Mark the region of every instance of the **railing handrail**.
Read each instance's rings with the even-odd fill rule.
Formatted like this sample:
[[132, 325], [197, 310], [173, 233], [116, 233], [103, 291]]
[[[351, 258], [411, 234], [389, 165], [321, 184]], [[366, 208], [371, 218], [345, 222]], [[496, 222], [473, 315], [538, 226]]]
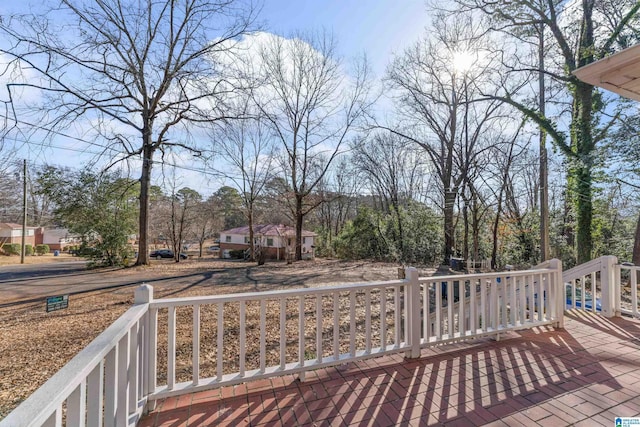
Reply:
[[50, 416], [105, 357], [117, 344], [120, 339], [126, 335], [131, 327], [148, 311], [149, 307], [147, 303], [134, 305], [130, 308], [103, 332], [90, 343], [14, 410], [10, 413], [0, 423], [1, 427], [28, 426], [38, 426], [43, 424]]
[[151, 302], [150, 308], [161, 308], [181, 306], [196, 304], [210, 304], [236, 302], [250, 300], [260, 301], [261, 300], [278, 299], [303, 295], [312, 295], [341, 292], [356, 289], [365, 289], [397, 286], [401, 286], [407, 283], [406, 280], [400, 279], [393, 279], [395, 280], [360, 283], [356, 283], [341, 285], [325, 285], [309, 288], [288, 289], [259, 292], [251, 292], [230, 294], [213, 296], [200, 296], [160, 299]]
[[586, 263], [581, 264], [570, 269], [563, 271], [563, 280], [565, 283], [575, 279], [580, 278], [589, 274], [593, 272], [600, 271], [602, 267], [602, 257], [600, 257], [589, 261]]
[[549, 268], [545, 269], [525, 270], [519, 270], [498, 272], [480, 273], [437, 276], [420, 277], [419, 280], [422, 283], [427, 282], [448, 281], [453, 280], [457, 281], [462, 280], [468, 280], [482, 278], [495, 278], [508, 276], [513, 277], [526, 276], [534, 274], [543, 274], [549, 272]]
[[532, 270], [549, 268], [551, 263], [551, 260], [546, 260], [531, 268]]

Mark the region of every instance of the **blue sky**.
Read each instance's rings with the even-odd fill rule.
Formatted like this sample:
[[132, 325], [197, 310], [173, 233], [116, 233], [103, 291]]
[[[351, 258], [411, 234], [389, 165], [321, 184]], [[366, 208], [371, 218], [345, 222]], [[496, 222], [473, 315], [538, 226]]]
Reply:
[[368, 0], [314, 0], [265, 0], [262, 17], [267, 21], [267, 29], [285, 36], [296, 30], [325, 28], [334, 32], [341, 52], [346, 58], [366, 52], [376, 75], [381, 76], [393, 52], [401, 52], [405, 47], [414, 42], [422, 35], [428, 23], [428, 16], [424, 0], [399, 0], [395, 1], [383, 0], [374, 1]]
[[[324, 1], [316, 0], [265, 0], [259, 19], [263, 24], [263, 31], [275, 33], [287, 37], [298, 31], [328, 30], [333, 32], [336, 39], [340, 55], [346, 60], [366, 53], [375, 76], [381, 79], [393, 53], [400, 53], [406, 47], [419, 39], [428, 24], [428, 13], [424, 0], [377, 1], [337, 0]], [[23, 146], [18, 154], [19, 158], [26, 158], [33, 164], [49, 163], [62, 166], [79, 167], [93, 156], [80, 154], [75, 151], [57, 149], [35, 144]], [[0, 15], [11, 13], [27, 13], [38, 10], [42, 3], [5, 3], [0, 0]], [[183, 178], [184, 185], [193, 186], [194, 179], [203, 183], [202, 193], [212, 193], [221, 183], [205, 182], [208, 178], [187, 172]], [[66, 138], [53, 142], [60, 146], [71, 146], [78, 150], [83, 143]], [[74, 129], [69, 129], [64, 133], [74, 136]], [[94, 147], [84, 147], [92, 151]], [[184, 173], [177, 171], [180, 176]]]

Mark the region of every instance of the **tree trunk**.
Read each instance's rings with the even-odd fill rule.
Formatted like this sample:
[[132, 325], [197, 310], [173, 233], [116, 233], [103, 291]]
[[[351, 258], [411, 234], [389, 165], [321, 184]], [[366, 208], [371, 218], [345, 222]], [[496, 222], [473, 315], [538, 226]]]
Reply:
[[143, 133], [143, 159], [140, 183], [139, 210], [140, 208], [139, 221], [139, 235], [138, 256], [136, 265], [149, 265], [148, 237], [149, 223], [149, 192], [150, 186], [153, 154], [155, 150], [151, 142], [151, 130], [147, 126]]
[[633, 252], [632, 256], [632, 260], [633, 264], [637, 266], [640, 265], [640, 214], [638, 217], [635, 233]]
[[463, 253], [462, 255], [465, 260], [469, 258], [469, 229], [468, 206], [468, 201], [464, 199], [463, 212], [464, 231], [463, 238]]
[[444, 216], [444, 243], [445, 243], [443, 263], [447, 265], [449, 264], [451, 256], [453, 256], [454, 243], [454, 220], [453, 216], [454, 210], [454, 205], [456, 196], [456, 192], [449, 189], [445, 189], [444, 206], [443, 210]]
[[592, 236], [591, 232], [592, 218], [592, 157], [594, 149], [593, 138], [591, 129], [592, 125], [592, 98], [593, 86], [585, 84], [578, 84], [576, 91], [578, 106], [578, 121], [575, 136], [575, 146], [577, 154], [575, 161], [573, 181], [574, 198], [575, 202], [577, 226], [577, 263], [581, 264], [590, 260], [592, 255]]
[[[539, 176], [540, 186], [539, 190], [540, 220], [540, 262], [543, 262], [550, 258], [549, 229], [549, 210], [548, 187], [548, 157], [546, 145], [546, 132], [540, 127], [539, 142], [539, 158], [540, 162], [539, 169]], [[544, 58], [545, 54], [544, 33], [544, 23], [539, 23], [539, 44], [538, 49], [539, 71], [538, 75], [539, 91], [539, 109], [541, 116], [545, 116], [545, 69]]]
[[296, 209], [295, 207], [296, 228], [295, 245], [296, 243], [295, 254], [295, 258], [297, 261], [302, 260], [302, 226], [304, 217], [302, 208], [303, 200], [302, 196], [296, 196]]
[[401, 215], [400, 208], [397, 201], [395, 201], [392, 206], [395, 213], [398, 225], [398, 234], [397, 239], [398, 247], [400, 255], [400, 261], [405, 261], [404, 238], [404, 233]]
[[500, 191], [500, 197], [499, 195], [495, 220], [493, 225], [492, 234], [493, 241], [492, 245], [491, 264], [491, 269], [497, 269], [497, 263], [498, 241], [498, 231], [501, 213], [502, 203], [502, 191]]
[[475, 192], [472, 199], [472, 227], [473, 249], [473, 257], [474, 261], [479, 261], [479, 240], [480, 226], [479, 209], [477, 201], [477, 197]]
[[586, 165], [578, 168], [577, 172], [576, 195], [577, 237], [576, 235], [577, 245], [577, 264], [585, 263], [591, 260], [592, 254], [592, 236], [591, 232], [592, 218], [592, 197], [591, 168]]
[[251, 206], [250, 205], [249, 211], [247, 217], [248, 217], [249, 235], [250, 258], [250, 261], [255, 261], [255, 249], [254, 240], [253, 219], [253, 210]]

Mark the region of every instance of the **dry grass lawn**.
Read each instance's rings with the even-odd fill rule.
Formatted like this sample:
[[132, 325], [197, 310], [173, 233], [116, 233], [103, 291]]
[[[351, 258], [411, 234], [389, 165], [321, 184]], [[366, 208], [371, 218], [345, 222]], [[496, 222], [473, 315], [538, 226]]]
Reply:
[[[59, 256], [55, 256], [51, 253], [40, 256], [26, 256], [24, 264], [40, 264], [45, 263], [58, 262], [77, 261], [82, 259], [65, 253], [60, 253]], [[0, 255], [0, 266], [7, 265], [16, 265], [20, 264], [21, 257], [13, 255], [11, 256], [4, 255]]]
[[[46, 313], [42, 303], [21, 304], [0, 309], [0, 420], [57, 371], [101, 332], [132, 305], [134, 286], [112, 290], [99, 290], [79, 295], [71, 295], [69, 309]], [[215, 260], [194, 260], [178, 264], [168, 263], [158, 263], [149, 267], [137, 267], [111, 272], [115, 275], [134, 276], [140, 273], [156, 275], [162, 277], [193, 275], [194, 283], [190, 285], [163, 284], [154, 286], [155, 298], [222, 294], [259, 291], [393, 279], [397, 277], [397, 265], [365, 262], [343, 262], [332, 260], [320, 260], [301, 262], [288, 265], [284, 263], [268, 263], [262, 266], [246, 263]], [[190, 338], [187, 327], [184, 337], [179, 338], [179, 346], [189, 346]], [[210, 369], [215, 360], [203, 360], [203, 370]], [[203, 320], [213, 318], [214, 312], [203, 312]], [[225, 328], [237, 329], [237, 325], [226, 325]], [[234, 357], [234, 352], [227, 352], [229, 360]], [[425, 271], [420, 274], [427, 274], [433, 270]], [[206, 341], [214, 342], [213, 336]], [[229, 315], [229, 322], [235, 317]], [[188, 319], [189, 313], [183, 313]], [[248, 316], [253, 316], [250, 309]]]

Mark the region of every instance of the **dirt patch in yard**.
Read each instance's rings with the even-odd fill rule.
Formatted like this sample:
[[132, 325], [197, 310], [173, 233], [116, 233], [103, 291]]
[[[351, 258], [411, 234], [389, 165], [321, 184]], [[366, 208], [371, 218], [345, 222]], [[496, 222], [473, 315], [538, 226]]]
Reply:
[[[7, 414], [56, 372], [132, 305], [135, 285], [112, 289], [98, 290], [71, 296], [68, 309], [46, 313], [43, 303], [20, 304], [0, 309], [0, 419], [4, 418]], [[260, 267], [252, 263], [224, 261], [209, 258], [200, 260], [194, 259], [179, 263], [157, 262], [147, 267], [136, 267], [109, 272], [114, 277], [122, 276], [133, 282], [138, 276], [153, 283], [156, 298], [204, 295], [214, 295], [362, 282], [397, 279], [397, 265], [393, 264], [328, 260], [305, 261], [292, 264], [280, 263], [268, 263]], [[421, 269], [421, 275], [430, 275], [434, 269]], [[189, 334], [180, 339], [190, 343]], [[177, 278], [172, 281], [163, 278]], [[203, 314], [210, 317], [213, 313]]]

